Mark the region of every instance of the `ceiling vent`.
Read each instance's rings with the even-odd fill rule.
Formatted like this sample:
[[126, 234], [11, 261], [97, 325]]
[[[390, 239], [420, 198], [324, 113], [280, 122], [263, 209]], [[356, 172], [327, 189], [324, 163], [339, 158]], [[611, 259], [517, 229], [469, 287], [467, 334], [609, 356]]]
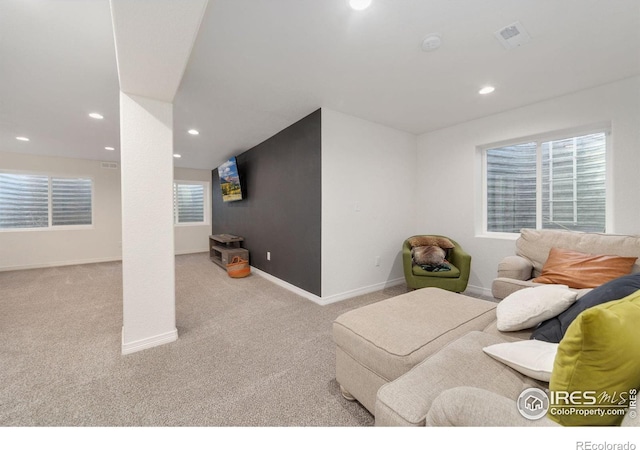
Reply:
[[505, 49], [511, 49], [523, 45], [531, 40], [529, 33], [524, 28], [520, 22], [516, 22], [502, 29], [501, 29], [494, 33], [495, 36]]
[[118, 169], [118, 163], [116, 162], [101, 162], [101, 168], [104, 169]]

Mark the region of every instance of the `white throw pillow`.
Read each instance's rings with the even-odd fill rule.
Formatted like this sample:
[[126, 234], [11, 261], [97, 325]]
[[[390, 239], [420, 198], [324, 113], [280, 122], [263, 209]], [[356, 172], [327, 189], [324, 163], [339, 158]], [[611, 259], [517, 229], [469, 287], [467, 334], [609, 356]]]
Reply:
[[549, 382], [554, 363], [555, 357], [559, 344], [536, 340], [526, 340], [521, 341], [497, 344], [483, 348], [483, 351], [495, 359], [523, 374], [537, 380]]
[[566, 310], [576, 301], [577, 293], [564, 286], [554, 285], [521, 289], [509, 295], [499, 303], [496, 310], [497, 320], [497, 327], [499, 331], [515, 331], [527, 329], [537, 325], [543, 321], [556, 316]]

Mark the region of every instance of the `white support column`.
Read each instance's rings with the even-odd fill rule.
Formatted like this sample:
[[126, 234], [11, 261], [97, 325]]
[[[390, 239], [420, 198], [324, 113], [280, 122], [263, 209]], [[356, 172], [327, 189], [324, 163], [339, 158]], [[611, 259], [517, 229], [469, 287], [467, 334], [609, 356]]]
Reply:
[[173, 155], [172, 104], [120, 92], [122, 213], [123, 308], [122, 353], [126, 354], [174, 341], [178, 338], [175, 320], [175, 270], [173, 216]]
[[207, 0], [190, 0], [186, 2], [171, 0], [138, 1], [124, 0], [110, 0], [120, 87], [120, 102], [122, 214], [123, 302], [122, 354], [126, 354], [174, 341], [178, 338], [175, 311], [175, 270], [173, 212], [173, 100], [178, 88], [207, 6]]

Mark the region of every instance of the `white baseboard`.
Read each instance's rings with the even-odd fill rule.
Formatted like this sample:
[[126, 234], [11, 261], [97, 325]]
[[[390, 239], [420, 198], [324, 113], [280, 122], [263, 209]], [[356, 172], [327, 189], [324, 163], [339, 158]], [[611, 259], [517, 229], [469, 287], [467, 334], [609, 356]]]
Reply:
[[178, 338], [178, 334], [177, 329], [158, 335], [127, 343], [124, 342], [124, 326], [122, 332], [122, 355], [131, 354], [143, 350], [161, 345], [176, 341]]
[[395, 279], [360, 288], [329, 296], [322, 297], [322, 305], [326, 305], [348, 299], [354, 297], [367, 294], [405, 283], [405, 277]]
[[322, 305], [322, 298], [316, 295], [302, 289], [289, 283], [274, 276], [252, 266], [251, 267], [251, 271], [256, 274], [274, 283], [275, 284], [316, 303]]
[[[122, 257], [112, 257], [108, 258], [95, 258], [78, 260], [62, 261], [57, 261], [46, 263], [28, 264], [24, 265], [6, 266], [0, 267], [0, 272], [7, 271], [25, 270], [34, 269], [57, 267], [97, 263], [110, 262], [117, 262], [122, 261]], [[189, 254], [204, 253], [209, 252], [208, 248], [198, 249], [181, 251], [175, 253], [176, 256]]]
[[206, 248], [201, 249], [185, 250], [175, 252], [175, 255], [184, 255], [188, 254], [205, 253], [209, 251], [209, 249], [205, 247]]
[[251, 265], [252, 272], [267, 279], [275, 284], [280, 286], [315, 303], [323, 306], [340, 301], [348, 299], [353, 297], [370, 293], [386, 288], [398, 285], [405, 282], [405, 278], [400, 278], [383, 282], [330, 296], [322, 297], [316, 295], [302, 289], [276, 277], [252, 266]]
[[24, 265], [8, 266], [0, 267], [0, 272], [5, 271], [25, 270], [32, 269], [46, 268], [66, 266], [88, 264], [100, 263], [107, 262], [111, 262], [122, 261], [121, 257], [113, 257], [109, 258], [96, 258], [79, 260], [63, 261], [58, 261], [46, 263], [28, 264]]

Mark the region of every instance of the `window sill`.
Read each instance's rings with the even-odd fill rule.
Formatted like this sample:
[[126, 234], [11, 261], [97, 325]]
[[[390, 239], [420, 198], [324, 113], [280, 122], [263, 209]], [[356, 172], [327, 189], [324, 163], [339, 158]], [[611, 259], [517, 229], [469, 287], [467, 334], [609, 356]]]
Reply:
[[201, 222], [195, 223], [174, 223], [174, 227], [185, 227], [204, 226], [210, 226], [210, 224], [206, 222]]
[[520, 237], [520, 233], [493, 232], [485, 232], [476, 234], [476, 238], [496, 239], [503, 240], [510, 240], [515, 241]]
[[46, 227], [24, 228], [12, 228], [0, 229], [0, 233], [9, 232], [36, 232], [65, 231], [70, 231], [91, 230], [95, 229], [93, 225], [80, 225], [74, 226], [71, 225], [67, 226], [56, 226]]

